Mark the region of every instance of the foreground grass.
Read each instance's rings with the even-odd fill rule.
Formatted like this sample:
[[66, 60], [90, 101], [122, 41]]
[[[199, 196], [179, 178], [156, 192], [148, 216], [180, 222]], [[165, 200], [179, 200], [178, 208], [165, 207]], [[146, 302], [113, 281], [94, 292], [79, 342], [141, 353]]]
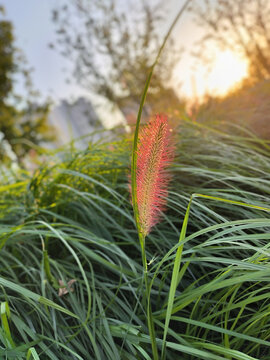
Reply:
[[[48, 166], [44, 165], [31, 177], [26, 174], [19, 175], [12, 183], [3, 185], [0, 189], [1, 224], [0, 235], [1, 256], [0, 261], [1, 306], [0, 359], [69, 359], [151, 359], [151, 345], [147, 327], [140, 247], [133, 218], [127, 184], [131, 146], [129, 141], [124, 140], [113, 144], [91, 144], [86, 152], [67, 152], [61, 154], [61, 161], [53, 158]], [[270, 178], [269, 150], [267, 144], [244, 138], [238, 138], [185, 124], [179, 134], [177, 154], [172, 170], [174, 174], [167, 211], [162, 222], [147, 239], [146, 249], [149, 266], [149, 276], [152, 280], [151, 297], [158, 346], [161, 350], [171, 274], [177, 248], [184, 243], [180, 281], [177, 288], [166, 348], [166, 359], [248, 359], [269, 359], [270, 339], [269, 314], [269, 287], [270, 265], [269, 259], [270, 217], [267, 212], [205, 199], [197, 199], [192, 203], [187, 235], [182, 243], [177, 243], [190, 195], [196, 192], [261, 206], [269, 206]], [[65, 285], [74, 278], [73, 290], [60, 297], [56, 283], [61, 279]], [[49, 259], [50, 274], [46, 273], [44, 264]]]

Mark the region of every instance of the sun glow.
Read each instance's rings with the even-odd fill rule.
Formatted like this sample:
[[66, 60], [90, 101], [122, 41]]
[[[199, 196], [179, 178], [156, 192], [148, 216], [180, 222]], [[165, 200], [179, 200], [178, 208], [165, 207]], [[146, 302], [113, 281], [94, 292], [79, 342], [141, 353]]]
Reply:
[[229, 90], [243, 79], [248, 75], [248, 65], [247, 61], [240, 57], [236, 54], [231, 51], [227, 50], [228, 51], [218, 52], [216, 56], [210, 71], [206, 72], [205, 67], [201, 66], [197, 68], [192, 75], [191, 79], [188, 84], [183, 90], [189, 97], [201, 97], [206, 94], [219, 95], [225, 95]]

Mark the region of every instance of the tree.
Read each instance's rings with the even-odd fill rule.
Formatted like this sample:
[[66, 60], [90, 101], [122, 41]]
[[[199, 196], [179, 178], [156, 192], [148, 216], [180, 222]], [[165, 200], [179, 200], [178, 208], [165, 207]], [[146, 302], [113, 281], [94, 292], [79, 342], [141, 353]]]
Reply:
[[0, 55], [1, 53], [0, 60], [0, 104], [4, 104], [3, 103], [6, 97], [12, 90], [12, 83], [11, 74], [15, 71], [14, 56], [14, 49], [13, 45], [14, 39], [12, 29], [12, 24], [8, 21], [0, 21]]
[[[137, 111], [148, 72], [161, 43], [160, 29], [162, 29], [164, 17], [163, 7], [159, 1], [154, 7], [153, 2], [141, 1], [139, 6], [134, 0], [127, 3], [131, 6], [127, 9], [127, 5], [116, 0], [101, 1], [97, 0], [71, 0], [69, 4], [53, 10], [53, 20], [56, 26], [56, 31], [58, 36], [56, 44], [49, 45], [60, 49], [62, 55], [74, 62], [74, 75], [78, 83], [88, 90], [106, 98], [119, 107], [126, 114], [135, 107]], [[179, 60], [180, 51], [175, 48], [172, 40], [170, 40], [164, 55], [161, 59], [153, 76], [147, 99], [148, 109], [148, 114], [152, 111], [167, 111], [171, 107], [182, 105], [171, 84], [174, 66]]]
[[[11, 22], [2, 18], [0, 21], [0, 133], [4, 134], [4, 139], [11, 145], [12, 149], [16, 154], [19, 160], [23, 158], [26, 153], [31, 149], [31, 144], [38, 144], [52, 139], [51, 131], [47, 121], [47, 117], [49, 110], [49, 104], [36, 104], [36, 93], [33, 89], [31, 81], [30, 73], [26, 66], [22, 53], [15, 48], [14, 43], [13, 27]], [[25, 85], [26, 97], [17, 96], [14, 91], [14, 87], [15, 75], [19, 75], [23, 77]], [[0, 5], [0, 12], [4, 18], [4, 8]], [[4, 160], [4, 154], [0, 152], [0, 160]]]
[[206, 34], [200, 41], [202, 48], [198, 51], [205, 54], [208, 48], [207, 45], [211, 42], [223, 49], [230, 49], [239, 53], [246, 57], [249, 62], [249, 71], [251, 80], [256, 81], [270, 78], [270, 4], [269, 0], [217, 0], [214, 2], [209, 0], [205, 0], [201, 3], [195, 2], [192, 8], [197, 23], [205, 30]]

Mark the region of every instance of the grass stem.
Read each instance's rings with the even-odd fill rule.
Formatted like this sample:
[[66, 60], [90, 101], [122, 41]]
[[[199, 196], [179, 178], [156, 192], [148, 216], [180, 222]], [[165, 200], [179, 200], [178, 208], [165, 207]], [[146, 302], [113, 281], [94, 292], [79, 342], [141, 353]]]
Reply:
[[147, 314], [147, 321], [149, 333], [151, 341], [152, 351], [154, 360], [158, 360], [159, 359], [155, 333], [153, 317], [151, 304], [150, 295], [150, 289], [148, 275], [148, 268], [145, 250], [145, 237], [141, 234], [139, 234], [140, 241], [142, 248], [142, 255], [143, 269], [143, 273], [145, 285], [146, 293], [145, 291], [146, 296]]

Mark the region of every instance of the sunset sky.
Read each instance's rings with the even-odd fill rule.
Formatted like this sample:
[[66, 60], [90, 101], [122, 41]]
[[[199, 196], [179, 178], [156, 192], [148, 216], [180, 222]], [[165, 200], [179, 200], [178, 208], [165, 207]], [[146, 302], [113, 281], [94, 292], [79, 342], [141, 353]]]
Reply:
[[[88, 96], [85, 90], [74, 84], [67, 84], [65, 80], [71, 72], [71, 64], [56, 52], [48, 48], [48, 44], [54, 41], [55, 37], [55, 29], [51, 20], [51, 12], [53, 8], [65, 2], [65, 0], [29, 0], [25, 1], [19, 0], [5, 0], [1, 2], [6, 7], [6, 18], [12, 20], [15, 28], [16, 45], [23, 50], [30, 66], [34, 68], [33, 77], [34, 86], [40, 91], [42, 97], [50, 96], [56, 102], [63, 98], [71, 99], [75, 99], [81, 95]], [[247, 71], [247, 65], [245, 61], [238, 56], [229, 51], [222, 52], [213, 48], [214, 57], [216, 58], [210, 71], [203, 65], [196, 64], [195, 60], [190, 53], [196, 41], [199, 40], [202, 34], [200, 29], [195, 26], [192, 20], [192, 15], [186, 13], [177, 25], [173, 34], [178, 43], [186, 49], [181, 61], [175, 71], [175, 85], [179, 93], [189, 97], [196, 96], [200, 97], [206, 92], [223, 94], [246, 75]], [[170, 0], [167, 17], [168, 21], [167, 27], [169, 27], [170, 23], [183, 2], [178, 0]], [[19, 93], [22, 89], [19, 83], [17, 86]], [[181, 87], [177, 85], [180, 81]]]

